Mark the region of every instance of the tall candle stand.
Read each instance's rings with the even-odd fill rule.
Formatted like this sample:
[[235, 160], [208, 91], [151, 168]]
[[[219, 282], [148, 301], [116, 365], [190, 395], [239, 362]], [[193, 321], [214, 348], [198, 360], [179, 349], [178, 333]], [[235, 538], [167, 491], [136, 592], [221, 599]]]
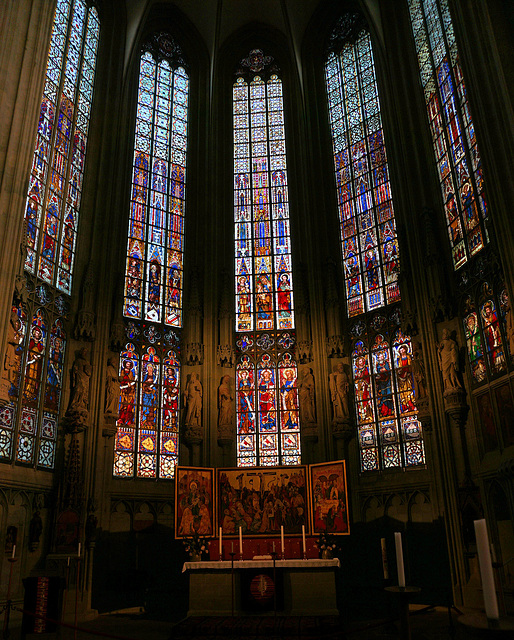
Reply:
[[14, 563], [17, 561], [17, 557], [11, 557], [7, 559], [10, 564], [8, 585], [6, 603], [4, 606], [5, 613], [3, 629], [3, 638], [7, 640], [10, 636], [9, 624], [10, 622], [10, 612], [13, 607], [11, 597], [12, 576]]

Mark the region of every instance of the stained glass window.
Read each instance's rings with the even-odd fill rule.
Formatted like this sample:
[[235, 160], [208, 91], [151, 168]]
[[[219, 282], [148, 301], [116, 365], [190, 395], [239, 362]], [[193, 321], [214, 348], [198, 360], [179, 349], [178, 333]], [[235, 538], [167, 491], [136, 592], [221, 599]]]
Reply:
[[240, 466], [299, 464], [301, 459], [297, 379], [297, 366], [291, 351], [295, 341], [293, 296], [283, 98], [283, 86], [271, 57], [256, 48], [242, 61], [238, 79], [233, 86], [235, 264], [237, 366], [236, 370], [237, 402], [237, 459]]
[[366, 30], [361, 30], [355, 40], [346, 42], [328, 55], [325, 70], [333, 148], [348, 313], [350, 317], [400, 301], [400, 294], [398, 284], [399, 260], [394, 213], [373, 57], [370, 35]]
[[120, 355], [119, 367], [121, 383], [113, 472], [116, 477], [130, 477], [172, 479], [178, 462], [180, 377], [179, 349], [180, 339], [175, 330], [182, 327], [182, 297], [187, 131], [189, 80], [180, 48], [169, 34], [157, 33], [145, 43], [140, 60], [136, 118], [123, 311], [126, 318], [126, 334], [129, 341]]
[[413, 364], [413, 347], [410, 339], [397, 325], [398, 316], [393, 315], [388, 324], [384, 316], [375, 316], [367, 327], [363, 322], [353, 326], [354, 334], [361, 333], [354, 341], [352, 356], [352, 366], [355, 389], [355, 404], [362, 472], [424, 465], [425, 458], [421, 424], [417, 419]]
[[467, 296], [464, 302], [464, 308], [463, 323], [469, 363], [474, 383], [480, 383], [503, 374], [508, 371], [512, 356], [509, 351], [509, 344], [506, 338], [507, 316], [510, 312], [507, 292], [503, 286], [499, 286], [500, 296], [496, 295], [494, 289], [488, 282], [480, 284], [477, 294]]
[[[66, 313], [66, 303], [59, 296], [49, 304], [35, 308], [30, 300], [28, 305], [21, 304], [12, 307], [5, 364], [8, 372], [8, 402], [0, 411], [0, 460], [10, 461], [14, 459], [18, 463], [49, 469], [54, 469], [56, 447], [57, 427], [63, 376], [63, 362], [66, 344], [66, 334], [63, 323], [66, 316], [62, 315], [51, 322], [52, 308], [60, 307], [62, 312]], [[50, 302], [40, 295], [39, 302]]]
[[178, 458], [180, 367], [177, 354], [173, 349], [165, 350], [162, 358], [158, 355], [156, 347], [152, 345], [137, 350], [135, 343], [127, 343], [125, 349], [121, 352], [119, 372], [121, 387], [114, 460], [114, 475], [120, 477], [133, 477], [170, 479], [174, 477], [174, 471]]
[[[401, 299], [398, 281], [400, 267], [395, 218], [371, 39], [365, 20], [359, 13], [344, 15], [338, 22], [331, 36], [325, 64], [325, 74], [333, 149], [344, 275], [348, 316], [356, 319], [352, 329], [354, 337], [351, 362], [361, 468], [362, 472], [420, 466], [425, 464], [425, 458], [421, 424], [417, 419], [412, 361], [413, 354], [410, 337], [401, 333], [399, 304]], [[385, 307], [393, 310], [371, 315], [372, 311]]]
[[483, 181], [481, 162], [461, 67], [450, 13], [447, 0], [408, 0], [412, 26], [419, 64], [421, 80], [424, 92], [444, 206], [448, 234], [450, 241], [454, 268], [458, 269], [488, 243], [486, 223], [488, 212]]
[[27, 228], [27, 249], [25, 269], [66, 294], [71, 294], [72, 280], [87, 142], [95, 73], [96, 57], [100, 28], [97, 11], [84, 0], [58, 0], [51, 39], [33, 161], [29, 183], [25, 216]]
[[182, 327], [182, 296], [186, 158], [189, 79], [183, 66], [175, 66], [173, 59], [156, 55], [155, 47], [161, 53], [170, 39], [162, 33], [153, 43], [154, 47], [145, 51], [141, 57], [137, 109], [125, 283], [124, 315], [129, 318], [151, 321], [177, 327]]
[[8, 369], [7, 404], [0, 409], [0, 459], [47, 469], [54, 469], [58, 417], [62, 385], [66, 335], [64, 327], [68, 305], [65, 294], [71, 294], [74, 260], [91, 108], [100, 25], [97, 10], [84, 0], [58, 0], [53, 24], [25, 210], [26, 236], [25, 283], [28, 294], [26, 301], [13, 303], [10, 321], [6, 365]]

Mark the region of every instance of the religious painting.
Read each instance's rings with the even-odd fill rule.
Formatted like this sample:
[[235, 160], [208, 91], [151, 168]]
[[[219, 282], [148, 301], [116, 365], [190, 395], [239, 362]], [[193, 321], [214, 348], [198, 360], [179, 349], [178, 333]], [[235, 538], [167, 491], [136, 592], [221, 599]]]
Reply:
[[482, 439], [483, 441], [484, 453], [492, 451], [498, 448], [498, 437], [496, 432], [495, 421], [493, 415], [493, 410], [491, 398], [489, 392], [476, 397], [476, 400], [482, 426]]
[[175, 537], [180, 538], [192, 536], [196, 534], [202, 537], [212, 537], [214, 533], [214, 470], [209, 468], [177, 467], [176, 472], [175, 499]]
[[350, 529], [348, 513], [348, 503], [345, 460], [312, 465], [309, 466], [311, 500], [311, 529], [313, 534], [326, 533], [338, 535], [350, 534]]
[[307, 533], [309, 524], [308, 511], [308, 492], [305, 466], [289, 466], [287, 467], [268, 467], [221, 469], [217, 470], [217, 501], [218, 527], [222, 527], [223, 536], [238, 536], [240, 527], [244, 535], [259, 536], [267, 536], [280, 535], [282, 526], [285, 535], [301, 535], [303, 524]]

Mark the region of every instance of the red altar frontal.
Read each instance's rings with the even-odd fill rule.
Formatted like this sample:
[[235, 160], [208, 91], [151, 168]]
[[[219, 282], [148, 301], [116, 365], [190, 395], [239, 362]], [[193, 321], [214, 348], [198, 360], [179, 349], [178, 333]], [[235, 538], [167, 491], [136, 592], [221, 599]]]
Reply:
[[335, 571], [339, 569], [340, 563], [338, 559], [325, 560], [315, 559], [263, 560], [185, 562], [183, 570], [189, 572], [189, 603], [188, 616], [269, 615], [274, 611], [278, 615], [294, 616], [317, 615], [337, 615]]

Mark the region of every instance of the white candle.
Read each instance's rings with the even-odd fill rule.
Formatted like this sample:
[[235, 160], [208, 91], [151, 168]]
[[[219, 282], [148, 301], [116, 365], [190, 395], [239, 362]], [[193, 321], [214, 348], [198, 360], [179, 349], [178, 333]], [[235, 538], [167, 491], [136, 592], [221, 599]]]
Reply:
[[239, 550], [241, 557], [243, 554], [243, 549], [242, 532], [242, 528], [240, 525], [239, 530]]
[[67, 559], [67, 565], [69, 568], [70, 562], [70, 556], [68, 556]]
[[275, 543], [273, 540], [273, 553], [275, 553]]
[[283, 556], [284, 554], [284, 528], [282, 524], [281, 526], [281, 552]]
[[481, 575], [486, 618], [493, 620], [499, 620], [499, 613], [495, 585], [488, 538], [487, 528], [485, 519], [474, 521], [477, 549]]
[[16, 544], [13, 544], [12, 553], [12, 554], [11, 558], [14, 559], [15, 557], [16, 548]]
[[81, 553], [81, 544], [79, 541], [78, 546], [78, 557], [80, 557]]
[[234, 553], [234, 549], [233, 540], [231, 543], [231, 552]]
[[402, 543], [402, 538], [400, 532], [394, 532], [395, 539], [396, 559], [397, 563], [398, 583], [398, 587], [405, 588], [405, 577], [403, 556]]
[[304, 556], [306, 553], [306, 540], [305, 531], [305, 527], [306, 526], [302, 525], [302, 538], [303, 550]]
[[219, 554], [221, 557], [222, 553], [222, 527], [219, 527]]
[[386, 543], [385, 538], [381, 538], [381, 552], [382, 558], [383, 572], [384, 578], [385, 580], [389, 579], [388, 562], [387, 558], [387, 554]]

